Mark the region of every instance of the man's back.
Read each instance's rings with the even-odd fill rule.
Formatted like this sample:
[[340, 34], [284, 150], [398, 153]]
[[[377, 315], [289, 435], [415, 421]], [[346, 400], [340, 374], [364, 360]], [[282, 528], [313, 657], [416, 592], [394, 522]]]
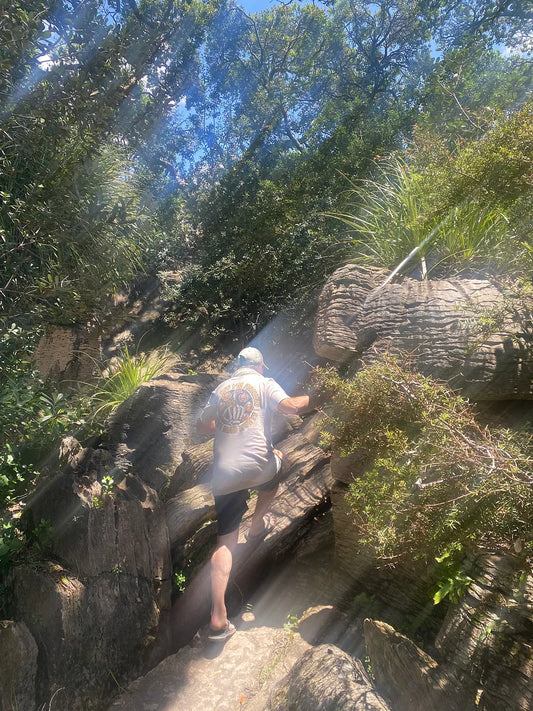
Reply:
[[277, 464], [272, 448], [271, 435], [272, 416], [281, 401], [288, 397], [285, 392], [272, 378], [267, 378], [252, 368], [242, 367], [232, 376], [219, 385], [212, 394], [202, 414], [204, 420], [215, 419], [215, 427], [213, 489], [215, 494], [222, 494], [257, 486], [270, 480], [276, 474]]

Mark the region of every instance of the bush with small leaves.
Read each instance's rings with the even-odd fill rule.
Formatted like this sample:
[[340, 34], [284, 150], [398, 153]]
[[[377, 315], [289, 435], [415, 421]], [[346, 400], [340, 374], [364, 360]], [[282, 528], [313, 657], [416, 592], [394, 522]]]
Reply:
[[408, 558], [436, 558], [451, 550], [455, 559], [465, 554], [462, 549], [475, 546], [508, 549], [517, 538], [525, 541], [524, 552], [533, 551], [533, 535], [530, 523], [533, 517], [533, 450], [529, 433], [481, 426], [472, 404], [445, 386], [414, 371], [407, 361], [386, 356], [359, 371], [350, 379], [344, 379], [332, 370], [318, 371], [317, 379], [335, 395], [323, 437], [324, 444], [346, 455], [356, 452], [366, 461], [366, 469], [349, 487], [348, 498], [362, 545], [371, 545], [382, 560], [389, 563]]

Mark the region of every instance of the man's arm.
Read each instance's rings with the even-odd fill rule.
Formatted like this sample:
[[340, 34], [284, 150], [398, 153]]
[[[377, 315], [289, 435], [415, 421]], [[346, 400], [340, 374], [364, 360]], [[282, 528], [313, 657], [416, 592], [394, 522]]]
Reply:
[[213, 393], [210, 397], [208, 402], [200, 414], [199, 418], [197, 419], [196, 426], [197, 432], [204, 435], [214, 435], [216, 428], [216, 401]]
[[278, 406], [278, 410], [284, 414], [298, 414], [312, 408], [310, 408], [310, 395], [302, 395], [300, 396], [289, 397], [282, 400], [281, 401]]

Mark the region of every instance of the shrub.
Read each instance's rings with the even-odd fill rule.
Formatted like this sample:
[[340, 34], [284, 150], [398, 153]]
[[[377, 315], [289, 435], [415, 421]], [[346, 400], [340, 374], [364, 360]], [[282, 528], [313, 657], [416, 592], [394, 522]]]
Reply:
[[45, 383], [31, 362], [29, 355], [34, 348], [38, 333], [27, 332], [17, 324], [0, 324], [5, 327], [0, 339], [1, 356], [0, 361], [0, 429], [2, 436], [0, 451], [0, 509], [26, 492], [39, 475], [42, 462], [62, 436], [69, 433], [78, 435], [86, 429], [88, 422], [89, 402], [78, 396], [67, 396]]
[[416, 170], [400, 161], [388, 162], [378, 180], [366, 180], [352, 184], [348, 194], [348, 212], [329, 215], [345, 223], [353, 234], [353, 257], [358, 260], [404, 272], [418, 268], [423, 278], [455, 274], [471, 270], [480, 270], [498, 274], [511, 267], [519, 273], [528, 273], [523, 263], [529, 252], [529, 247], [515, 229], [504, 208], [511, 209], [506, 205], [499, 205], [496, 200], [466, 194], [460, 202], [445, 205], [440, 195], [433, 194], [434, 173]]
[[81, 440], [100, 434], [106, 417], [121, 403], [133, 394], [140, 385], [166, 372], [175, 362], [175, 358], [165, 347], [148, 353], [130, 354], [128, 349], [103, 370], [98, 384], [81, 384], [67, 394], [59, 391], [49, 382], [45, 382], [32, 364], [29, 355], [35, 346], [35, 335], [12, 323], [0, 337], [1, 354], [0, 363], [0, 430], [3, 434], [0, 444], [0, 511], [26, 493], [39, 477], [43, 463], [65, 435], [70, 434]]
[[334, 371], [318, 370], [317, 378], [321, 386], [334, 393], [334, 401], [323, 437], [324, 444], [346, 455], [356, 452], [366, 463], [366, 470], [349, 485], [348, 498], [362, 544], [372, 546], [383, 561], [393, 562], [404, 557], [437, 558], [447, 551], [457, 551], [469, 546], [507, 548], [519, 539], [524, 542], [526, 551], [533, 549], [530, 521], [533, 515], [533, 488], [531, 438], [525, 433], [481, 427], [473, 405], [443, 385], [412, 370], [407, 361], [386, 356], [358, 371], [352, 379], [342, 379]]

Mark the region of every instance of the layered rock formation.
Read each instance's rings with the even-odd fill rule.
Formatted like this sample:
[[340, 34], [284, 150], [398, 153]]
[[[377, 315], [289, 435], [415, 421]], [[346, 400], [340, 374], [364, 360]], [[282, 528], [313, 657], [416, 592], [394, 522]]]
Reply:
[[[193, 401], [205, 401], [214, 379], [210, 376], [193, 380], [177, 376], [148, 384], [115, 420], [114, 431], [126, 435], [127, 455], [120, 437], [112, 437], [105, 446], [84, 448], [72, 437], [64, 439], [56, 464], [49, 463], [50, 474], [43, 479], [26, 507], [23, 519], [29, 532], [45, 522], [49, 536], [42, 561], [15, 566], [10, 581], [14, 621], [4, 621], [6, 649], [12, 649], [14, 665], [0, 664], [0, 698], [10, 697], [29, 711], [53, 701], [54, 711], [91, 711], [103, 708], [119, 684], [126, 684], [170, 651], [191, 639], [209, 611], [208, 569], [193, 563], [213, 547], [216, 536], [215, 508], [209, 488], [212, 443], [200, 442], [183, 451], [195, 424]], [[281, 418], [276, 431], [279, 446], [285, 453], [285, 479], [276, 512], [280, 536], [257, 549], [249, 546], [234, 571], [240, 590], [250, 591], [261, 577], [259, 573], [283, 558], [305, 536], [315, 516], [329, 506], [329, 456], [299, 431], [301, 419]], [[179, 571], [191, 563], [197, 568], [184, 593], [171, 606], [172, 560]], [[148, 435], [146, 452], [140, 444], [144, 432]], [[163, 480], [161, 452], [166, 463], [167, 474]], [[158, 485], [159, 493], [146, 482]]]
[[533, 351], [530, 347], [532, 337], [531, 318], [533, 300], [530, 295], [520, 297], [508, 287], [485, 278], [418, 281], [409, 277], [383, 286], [386, 276], [385, 270], [348, 264], [336, 271], [327, 282], [320, 297], [314, 339], [315, 350], [320, 355], [338, 362], [360, 359], [369, 362], [384, 352], [409, 354], [413, 364], [421, 373], [449, 382], [450, 386], [475, 400], [533, 399]]
[[[367, 647], [377, 684], [396, 711], [481, 708], [487, 711], [515, 711], [531, 708], [533, 689], [530, 612], [533, 601], [529, 560], [512, 551], [482, 552], [465, 562], [465, 572], [474, 580], [459, 604], [450, 606], [441, 628], [439, 616], [432, 615], [429, 593], [434, 576], [434, 561], [408, 563], [387, 567], [380, 565], [373, 551], [358, 544], [359, 533], [346, 498], [349, 484], [364, 473], [368, 464], [361, 452], [345, 458], [333, 451], [331, 465], [333, 484], [331, 495], [337, 553], [345, 571], [374, 599], [373, 607], [383, 609], [389, 622], [415, 630], [423, 620], [427, 639], [433, 636], [434, 656], [429, 655], [385, 623], [369, 620], [364, 624]], [[533, 398], [533, 350], [531, 346], [531, 296], [518, 296], [511, 289], [483, 278], [418, 281], [406, 277], [395, 283], [386, 283], [386, 271], [351, 264], [338, 269], [327, 282], [320, 297], [314, 342], [317, 353], [338, 363], [369, 364], [384, 353], [408, 355], [413, 366], [425, 375], [446, 381], [454, 389], [478, 402], [528, 401]]]

